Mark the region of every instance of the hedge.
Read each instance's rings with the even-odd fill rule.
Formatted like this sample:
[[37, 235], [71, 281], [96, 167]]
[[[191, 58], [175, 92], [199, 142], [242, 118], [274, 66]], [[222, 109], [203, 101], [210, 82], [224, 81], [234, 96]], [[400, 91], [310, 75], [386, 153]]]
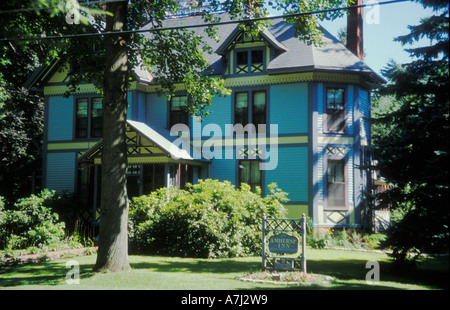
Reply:
[[189, 184], [186, 190], [178, 190], [174, 188], [163, 188], [151, 194], [135, 198], [131, 201], [129, 218], [130, 224], [130, 244], [138, 251], [152, 254], [202, 258], [247, 256], [252, 255], [261, 255], [261, 219], [264, 213], [267, 217], [282, 217], [286, 216], [286, 210], [282, 203], [287, 201], [287, 194], [277, 188], [276, 184], [272, 184], [268, 187], [271, 194], [261, 198], [260, 188], [255, 194], [250, 190], [250, 186], [243, 184], [238, 190], [229, 181], [221, 182], [214, 180], [200, 180], [198, 184], [193, 185]]

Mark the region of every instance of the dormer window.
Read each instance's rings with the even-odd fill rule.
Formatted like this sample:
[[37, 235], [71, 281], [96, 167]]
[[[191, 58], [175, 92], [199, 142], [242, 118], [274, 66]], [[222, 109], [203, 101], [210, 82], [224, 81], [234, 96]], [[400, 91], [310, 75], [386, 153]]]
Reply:
[[237, 60], [236, 61], [236, 72], [237, 74], [248, 73], [248, 51], [243, 51], [241, 52], [237, 52], [236, 55]]
[[252, 73], [263, 72], [263, 64], [264, 66], [263, 59], [263, 51], [261, 50], [255, 50], [251, 51], [251, 71]]
[[264, 72], [264, 49], [253, 49], [251, 50], [244, 50], [236, 52], [236, 60], [235, 73], [238, 74], [260, 73]]

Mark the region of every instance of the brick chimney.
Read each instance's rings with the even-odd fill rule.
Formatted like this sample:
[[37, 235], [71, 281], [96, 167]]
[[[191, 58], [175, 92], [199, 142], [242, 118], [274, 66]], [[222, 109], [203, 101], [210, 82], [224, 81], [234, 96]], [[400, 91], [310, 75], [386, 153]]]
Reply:
[[[363, 40], [363, 7], [356, 7], [354, 8], [350, 8], [348, 12], [347, 23], [347, 48], [359, 58], [364, 61]], [[358, 6], [363, 5], [363, 0], [354, 0], [354, 6]]]

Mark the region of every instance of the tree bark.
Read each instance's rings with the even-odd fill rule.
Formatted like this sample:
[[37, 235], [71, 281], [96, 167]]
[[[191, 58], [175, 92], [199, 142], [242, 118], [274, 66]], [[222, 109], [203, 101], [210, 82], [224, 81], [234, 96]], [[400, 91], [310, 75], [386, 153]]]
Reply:
[[[109, 271], [117, 272], [130, 269], [128, 261], [128, 234], [127, 230], [128, 212], [128, 201], [126, 181], [127, 167], [126, 123], [127, 115], [127, 89], [128, 65], [126, 37], [120, 34], [105, 35], [105, 69], [103, 89], [104, 94], [103, 101], [103, 137], [102, 170], [99, 240], [98, 254], [94, 271], [100, 272]], [[121, 31], [126, 30], [127, 18], [127, 2], [107, 3], [106, 10], [114, 14], [106, 17], [106, 31]]]

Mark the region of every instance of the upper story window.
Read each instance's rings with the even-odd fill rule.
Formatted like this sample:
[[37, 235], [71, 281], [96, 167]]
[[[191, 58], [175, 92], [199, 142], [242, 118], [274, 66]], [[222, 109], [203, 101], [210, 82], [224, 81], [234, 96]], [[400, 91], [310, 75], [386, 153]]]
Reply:
[[189, 114], [187, 109], [188, 105], [188, 97], [186, 96], [174, 96], [171, 98], [170, 105], [170, 117], [169, 115], [170, 123], [170, 128], [175, 125], [178, 124], [184, 124], [188, 126], [189, 126]]
[[252, 122], [255, 126], [257, 129], [259, 124], [266, 124], [266, 92], [264, 91], [254, 91], [253, 94], [252, 118]]
[[77, 98], [76, 101], [76, 119], [75, 138], [98, 138], [102, 137], [103, 123], [103, 113], [102, 98]]
[[249, 96], [248, 92], [240, 92], [235, 94], [235, 124], [241, 124], [244, 126], [248, 124], [249, 122], [249, 100], [248, 96]]
[[102, 137], [103, 121], [103, 115], [102, 98], [93, 98], [92, 100], [91, 121], [91, 136], [94, 137]]
[[235, 73], [237, 74], [260, 73], [264, 72], [264, 51], [261, 49], [255, 49], [251, 50], [237, 51], [236, 54], [236, 60]]
[[262, 124], [266, 125], [267, 121], [267, 114], [266, 91], [264, 90], [259, 90], [255, 91], [235, 92], [235, 100], [234, 123], [237, 124], [241, 124], [245, 127], [246, 125], [250, 123], [254, 125], [256, 129], [258, 129], [258, 125]]
[[327, 130], [331, 132], [345, 132], [345, 92], [344, 88], [337, 88], [331, 87], [327, 88], [326, 101], [327, 126]]

